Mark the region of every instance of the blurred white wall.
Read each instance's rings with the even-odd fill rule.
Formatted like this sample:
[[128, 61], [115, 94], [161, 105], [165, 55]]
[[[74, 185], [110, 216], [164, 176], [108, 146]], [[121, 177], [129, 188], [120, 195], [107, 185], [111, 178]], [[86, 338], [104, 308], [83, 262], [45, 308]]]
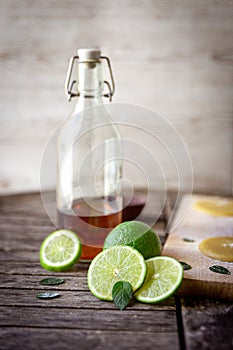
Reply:
[[[232, 45], [233, 27], [233, 2], [229, 0], [118, 0], [113, 2], [105, 0], [45, 0], [0, 0], [0, 181], [0, 193], [29, 191], [39, 189], [40, 161], [47, 141], [55, 129], [71, 112], [75, 102], [67, 103], [63, 87], [69, 58], [80, 47], [100, 47], [104, 55], [109, 56], [113, 66], [117, 89], [114, 102], [130, 103], [154, 110], [168, 119], [180, 133], [186, 144], [192, 160], [194, 172], [194, 190], [202, 192], [232, 194], [232, 189], [233, 99], [233, 49]], [[165, 162], [164, 169], [168, 188], [175, 188], [172, 169]], [[128, 169], [128, 175], [140, 186], [133, 170]], [[146, 129], [153, 129], [156, 125], [147, 125], [146, 117], [144, 121]], [[133, 115], [126, 115], [124, 120], [133, 122]]]

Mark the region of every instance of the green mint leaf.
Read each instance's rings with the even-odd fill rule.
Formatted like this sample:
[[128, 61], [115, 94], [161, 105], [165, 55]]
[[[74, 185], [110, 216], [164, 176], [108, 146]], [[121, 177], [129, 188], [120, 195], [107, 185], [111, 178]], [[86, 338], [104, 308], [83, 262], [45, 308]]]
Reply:
[[115, 283], [112, 290], [112, 297], [114, 302], [117, 307], [121, 310], [125, 309], [126, 307], [129, 303], [132, 298], [133, 290], [132, 292], [132, 287], [130, 283], [125, 281], [119, 281]]
[[190, 265], [186, 263], [187, 262], [179, 261], [183, 268], [183, 270], [188, 270], [192, 268], [191, 265]]
[[195, 240], [188, 238], [183, 238], [183, 241], [186, 242], [191, 243], [195, 242]]
[[222, 266], [216, 265], [214, 265], [208, 268], [213, 272], [223, 274], [230, 275], [231, 273], [229, 270]]
[[50, 278], [45, 278], [40, 281], [40, 284], [45, 285], [57, 285], [61, 284], [65, 282], [64, 279], [58, 278], [48, 277]]
[[49, 299], [56, 298], [60, 296], [60, 294], [56, 292], [41, 292], [36, 294], [36, 298], [43, 299]]

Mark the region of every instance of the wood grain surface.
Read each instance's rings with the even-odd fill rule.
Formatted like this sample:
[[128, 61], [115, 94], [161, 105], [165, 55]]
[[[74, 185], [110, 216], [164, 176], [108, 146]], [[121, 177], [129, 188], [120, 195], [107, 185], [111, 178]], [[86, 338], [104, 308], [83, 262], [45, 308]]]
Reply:
[[[158, 348], [164, 350], [194, 350], [198, 349], [225, 350], [231, 349], [232, 335], [229, 331], [232, 308], [230, 304], [203, 299], [181, 299], [177, 296], [158, 304], [151, 305], [133, 301], [127, 309], [123, 311], [117, 310], [113, 303], [98, 300], [89, 292], [86, 279], [88, 264], [78, 263], [69, 271], [55, 274], [65, 279], [65, 283], [59, 286], [43, 286], [38, 282], [46, 276], [55, 276], [52, 272], [46, 271], [40, 266], [38, 255], [40, 243], [54, 228], [50, 221], [46, 216], [38, 193], [0, 197], [0, 255], [1, 259], [0, 270], [0, 350], [41, 350], [50, 349], [62, 350], [66, 349], [95, 350], [113, 349], [118, 350], [126, 349], [149, 350], [153, 348]], [[35, 297], [36, 293], [50, 290], [59, 291], [61, 297], [51, 300], [40, 300]], [[163, 238], [165, 235], [164, 229], [167, 223], [159, 221], [155, 227]], [[171, 210], [167, 209], [163, 218], [168, 217]], [[15, 214], [15, 223], [13, 219]]]
[[[46, 271], [39, 265], [39, 249], [42, 241], [54, 228], [43, 207], [39, 194], [27, 194], [2, 197], [0, 199], [0, 296], [0, 333], [1, 349], [58, 349], [120, 349], [149, 349], [157, 344], [163, 349], [179, 349], [178, 327], [176, 321], [176, 310], [174, 298], [157, 305], [150, 305], [134, 302], [123, 312], [117, 310], [113, 303], [99, 300], [90, 293], [87, 284], [87, 274], [88, 264], [78, 263], [70, 270], [64, 273], [54, 273], [65, 279], [65, 283], [58, 286], [42, 286], [39, 281], [47, 276], [54, 276], [53, 272]], [[61, 297], [51, 300], [41, 300], [36, 298], [37, 292], [46, 291], [59, 291]], [[157, 231], [164, 237], [165, 222], [160, 221], [156, 226]], [[148, 344], [144, 344], [146, 338]]]
[[[178, 294], [192, 296], [200, 296], [213, 297], [233, 300], [233, 264], [229, 262], [225, 262], [210, 258], [201, 253], [198, 247], [202, 240], [212, 237], [223, 236], [233, 237], [233, 217], [214, 216], [210, 214], [201, 212], [195, 208], [195, 203], [200, 200], [221, 200], [224, 198], [200, 195], [193, 195], [189, 208], [182, 222], [174, 231], [170, 233], [163, 250], [163, 255], [172, 256], [178, 260], [188, 263], [192, 268], [184, 272], [184, 280]], [[220, 265], [228, 269], [232, 275], [224, 275], [210, 271], [209, 268], [214, 265]], [[174, 218], [174, 223], [177, 217], [181, 218], [181, 213], [185, 212], [186, 199], [184, 197]], [[188, 242], [183, 239], [193, 240], [193, 242]]]
[[[182, 300], [182, 310], [184, 330], [186, 345], [188, 349], [198, 350], [199, 349], [205, 350], [209, 349], [214, 350], [225, 350], [231, 348], [233, 339], [232, 332], [233, 307], [231, 302], [222, 302], [205, 299], [200, 300], [196, 299], [187, 298]], [[223, 328], [224, 330], [224, 337], [223, 334]]]

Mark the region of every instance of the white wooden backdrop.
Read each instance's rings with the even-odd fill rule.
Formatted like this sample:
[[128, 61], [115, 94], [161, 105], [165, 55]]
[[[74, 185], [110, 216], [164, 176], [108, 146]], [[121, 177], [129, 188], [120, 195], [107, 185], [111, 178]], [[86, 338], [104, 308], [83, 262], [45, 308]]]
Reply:
[[[114, 101], [130, 103], [150, 108], [165, 116], [179, 131], [187, 145], [193, 163], [194, 173], [194, 186], [196, 191], [227, 194], [232, 194], [233, 132], [232, 114], [233, 100], [233, 46], [233, 1], [227, 0], [94, 0], [0, 0], [0, 193], [35, 190], [39, 188], [40, 161], [47, 141], [53, 131], [72, 111], [73, 103], [66, 102], [63, 86], [69, 57], [80, 47], [100, 47], [103, 53], [111, 58], [114, 70], [117, 88]], [[172, 173], [169, 168], [164, 168], [168, 181], [168, 187], [173, 187]], [[129, 176], [135, 176], [133, 172]]]

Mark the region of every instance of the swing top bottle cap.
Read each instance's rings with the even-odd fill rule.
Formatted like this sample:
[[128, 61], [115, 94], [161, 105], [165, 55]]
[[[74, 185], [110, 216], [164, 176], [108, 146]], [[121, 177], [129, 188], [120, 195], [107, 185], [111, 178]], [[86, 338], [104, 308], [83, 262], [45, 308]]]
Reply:
[[98, 60], [100, 58], [101, 52], [99, 49], [93, 48], [81, 48], [83, 49], [78, 49], [78, 51], [77, 51], [80, 61], [94, 60]]

